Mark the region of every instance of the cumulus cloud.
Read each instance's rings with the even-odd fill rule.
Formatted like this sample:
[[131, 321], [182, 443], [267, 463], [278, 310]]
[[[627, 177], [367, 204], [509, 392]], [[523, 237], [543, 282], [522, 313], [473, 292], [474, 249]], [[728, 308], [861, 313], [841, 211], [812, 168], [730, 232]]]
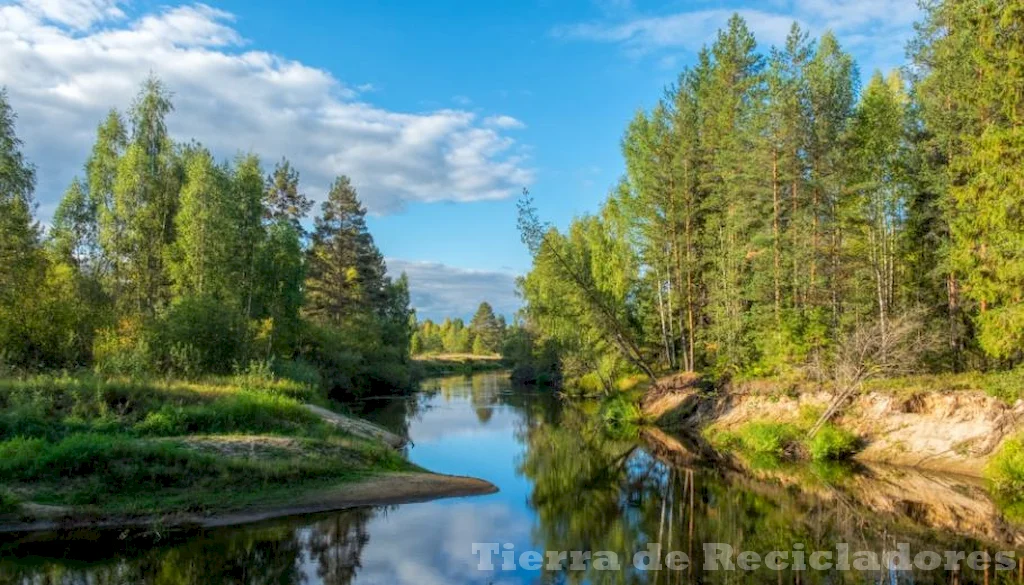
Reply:
[[[782, 45], [792, 23], [796, 22], [814, 34], [820, 34], [827, 30], [833, 30], [847, 46], [869, 62], [870, 66], [889, 67], [896, 65], [903, 53], [905, 43], [912, 33], [912, 25], [921, 15], [916, 3], [908, 0], [783, 0], [765, 4], [763, 8], [755, 9], [740, 7], [690, 10], [668, 14], [640, 15], [622, 11], [598, 21], [577, 23], [560, 26], [552, 30], [553, 36], [565, 39], [619, 44], [631, 56], [638, 57], [678, 50], [692, 52], [713, 41], [716, 33], [734, 12], [743, 17], [760, 42], [771, 45]], [[662, 63], [672, 63], [673, 59], [662, 56]]]
[[387, 259], [388, 270], [394, 277], [405, 272], [409, 277], [412, 304], [420, 318], [441, 319], [451, 316], [467, 318], [473, 314], [481, 301], [487, 301], [492, 305], [496, 313], [510, 316], [520, 307], [520, 301], [515, 292], [515, 275], [506, 272], [471, 270], [456, 268], [437, 262], [414, 262], [398, 259]]
[[450, 108], [422, 113], [397, 112], [376, 106], [361, 98], [372, 86], [348, 86], [328, 72], [254, 47], [233, 28], [233, 15], [203, 4], [173, 6], [129, 19], [114, 0], [22, 0], [0, 7], [0, 83], [7, 86], [28, 157], [39, 167], [41, 209], [49, 208], [85, 160], [96, 127], [110, 107], [127, 108], [141, 81], [151, 72], [159, 76], [173, 93], [176, 110], [168, 120], [172, 133], [181, 140], [195, 138], [226, 159], [240, 150], [257, 152], [269, 164], [286, 155], [302, 173], [306, 192], [321, 197], [335, 175], [349, 174], [372, 213], [389, 213], [409, 202], [493, 200], [513, 195], [534, 177], [521, 146], [472, 112]]
[[494, 116], [491, 116], [484, 119], [484, 124], [491, 127], [503, 129], [521, 129], [525, 127], [525, 124], [519, 120], [513, 117], [505, 115], [498, 115]]

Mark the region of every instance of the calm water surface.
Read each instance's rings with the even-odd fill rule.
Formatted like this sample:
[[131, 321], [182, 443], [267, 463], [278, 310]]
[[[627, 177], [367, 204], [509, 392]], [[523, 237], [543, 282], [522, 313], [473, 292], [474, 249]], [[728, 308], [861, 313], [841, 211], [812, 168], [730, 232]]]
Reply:
[[[837, 542], [847, 543], [853, 551], [884, 552], [905, 541], [914, 551], [993, 551], [1021, 549], [1024, 539], [1018, 526], [1006, 521], [978, 484], [966, 479], [887, 468], [786, 467], [770, 461], [708, 465], [692, 455], [683, 441], [654, 432], [640, 438], [612, 437], [593, 426], [593, 404], [562, 405], [548, 394], [514, 391], [500, 373], [432, 380], [413, 398], [366, 405], [368, 417], [412, 437], [411, 460], [433, 471], [482, 477], [501, 488], [493, 495], [285, 519], [254, 525], [179, 535], [84, 533], [0, 537], [0, 584], [349, 584], [401, 585], [567, 583], [1021, 583], [1020, 571], [841, 571], [757, 571], [746, 573], [701, 570], [701, 543], [713, 542], [762, 553], [803, 545], [806, 550], [834, 550]], [[512, 543], [516, 551], [583, 550], [619, 552], [624, 571], [480, 571], [470, 546], [476, 542]], [[653, 542], [688, 554], [696, 566], [684, 571], [639, 571], [631, 568], [633, 552]]]

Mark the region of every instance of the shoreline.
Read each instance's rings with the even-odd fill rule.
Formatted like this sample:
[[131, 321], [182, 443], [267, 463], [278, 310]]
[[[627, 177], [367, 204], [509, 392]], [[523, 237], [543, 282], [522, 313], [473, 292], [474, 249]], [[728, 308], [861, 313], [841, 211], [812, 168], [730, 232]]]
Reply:
[[98, 516], [91, 517], [62, 509], [51, 513], [51, 517], [14, 521], [0, 519], [0, 534], [22, 534], [79, 529], [106, 529], [159, 526], [165, 528], [209, 528], [244, 525], [272, 519], [337, 511], [361, 507], [420, 503], [439, 499], [488, 495], [498, 492], [498, 488], [488, 481], [476, 478], [419, 472], [397, 472], [385, 475], [342, 484], [332, 488], [316, 490], [299, 497], [295, 504], [284, 506], [254, 506], [248, 509], [206, 515], [190, 513], [153, 515], [136, 517]]
[[[854, 396], [847, 407], [832, 420], [835, 424], [856, 434], [863, 443], [851, 459], [868, 463], [878, 463], [983, 478], [986, 465], [1002, 444], [1017, 434], [1024, 424], [1024, 400], [1011, 404], [987, 394], [979, 389], [950, 389], [939, 386], [929, 390], [902, 391], [887, 388], [884, 380]], [[714, 394], [702, 393], [694, 377], [679, 376], [663, 379], [657, 391], [648, 393], [643, 402], [644, 411], [660, 429], [700, 434], [710, 426], [731, 431], [753, 422], [795, 423], [805, 411], [822, 412], [832, 399], [832, 394], [820, 387], [809, 388], [793, 393], [770, 381], [756, 381], [736, 384]]]

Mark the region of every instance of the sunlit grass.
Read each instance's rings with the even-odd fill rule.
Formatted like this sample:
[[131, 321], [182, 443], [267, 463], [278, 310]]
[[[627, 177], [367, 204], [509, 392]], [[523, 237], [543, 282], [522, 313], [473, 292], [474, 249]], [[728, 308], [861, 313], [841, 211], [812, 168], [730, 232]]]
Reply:
[[288, 486], [296, 490], [323, 482], [339, 482], [375, 473], [412, 468], [399, 453], [385, 446], [347, 434], [306, 409], [302, 403], [317, 398], [312, 389], [290, 381], [249, 374], [194, 382], [106, 379], [92, 375], [0, 379], [0, 486], [0, 515], [16, 510], [22, 501], [118, 513], [151, 513], [177, 510], [224, 509]]

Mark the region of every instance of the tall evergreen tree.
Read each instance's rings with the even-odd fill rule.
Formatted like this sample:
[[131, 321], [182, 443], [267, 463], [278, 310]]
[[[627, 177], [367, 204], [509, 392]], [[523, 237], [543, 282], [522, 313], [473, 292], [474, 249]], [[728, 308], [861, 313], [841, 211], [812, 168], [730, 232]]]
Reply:
[[501, 329], [493, 309], [490, 304], [485, 301], [480, 304], [469, 325], [470, 331], [474, 338], [474, 353], [496, 353], [500, 350], [501, 338]]
[[16, 304], [19, 296], [29, 294], [32, 284], [28, 276], [38, 272], [40, 261], [40, 231], [33, 217], [33, 193], [35, 185], [35, 170], [23, 157], [21, 150], [22, 143], [15, 131], [16, 116], [8, 101], [6, 90], [0, 88], [0, 298], [0, 302]]
[[312, 208], [313, 202], [300, 192], [299, 173], [291, 165], [287, 159], [282, 158], [266, 181], [267, 185], [266, 189], [264, 209], [265, 218], [269, 221], [286, 220], [301, 230], [301, 222]]
[[308, 266], [306, 289], [308, 314], [326, 322], [339, 322], [351, 313], [375, 309], [382, 306], [386, 275], [383, 258], [373, 241], [365, 222], [365, 209], [359, 201], [355, 190], [348, 177], [342, 176], [335, 180], [316, 220], [307, 262]]

